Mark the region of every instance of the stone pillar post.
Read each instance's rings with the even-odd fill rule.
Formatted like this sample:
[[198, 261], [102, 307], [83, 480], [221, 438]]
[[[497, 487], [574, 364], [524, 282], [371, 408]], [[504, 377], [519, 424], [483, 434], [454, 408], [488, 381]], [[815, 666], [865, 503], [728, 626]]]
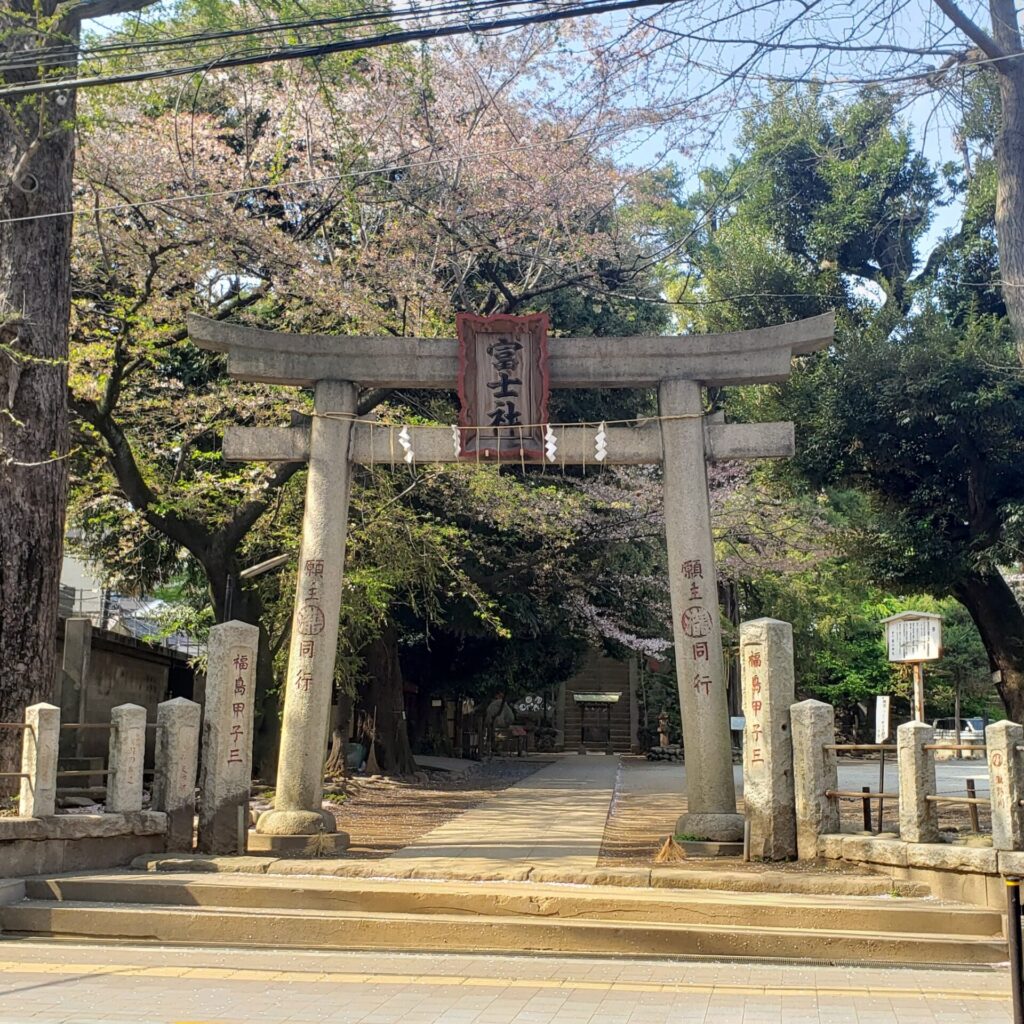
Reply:
[[55, 814], [56, 780], [60, 727], [60, 708], [47, 703], [39, 703], [26, 708], [22, 747], [22, 772], [28, 776], [20, 781], [19, 817], [41, 817]]
[[106, 807], [107, 813], [129, 813], [142, 811], [142, 803], [146, 729], [146, 708], [133, 704], [124, 704], [111, 709], [111, 731], [109, 745]]
[[[294, 836], [336, 832], [334, 817], [322, 811], [323, 775], [333, 683], [346, 542], [350, 474], [349, 447], [351, 427], [356, 408], [357, 389], [353, 383], [327, 380], [316, 385], [303, 525], [286, 683], [275, 809], [260, 816], [256, 832], [267, 835]], [[342, 835], [334, 846], [342, 845], [348, 838]]]
[[249, 806], [252, 772], [253, 715], [259, 630], [256, 626], [239, 621], [232, 621], [212, 627], [208, 643], [207, 670], [202, 735], [202, 763], [197, 847], [200, 852], [214, 854], [245, 854], [249, 823]]
[[688, 811], [678, 820], [676, 831], [709, 840], [736, 841], [743, 837], [743, 820], [736, 810], [730, 729], [706, 469], [701, 384], [690, 380], [665, 380], [659, 389], [663, 456], [664, 512], [676, 667], [684, 739]]
[[783, 860], [794, 858], [797, 854], [792, 735], [790, 725], [790, 707], [794, 700], [794, 673], [792, 628], [789, 623], [762, 617], [740, 625], [740, 655], [744, 717], [744, 805], [750, 828], [750, 854], [754, 859]]
[[[70, 618], [65, 621], [65, 630], [62, 667], [63, 671], [61, 701], [63, 715], [71, 722], [86, 723], [87, 685], [92, 639], [92, 621], [88, 618]], [[86, 734], [84, 729], [67, 731], [67, 738], [61, 746], [62, 755], [82, 757]]]
[[193, 844], [193, 823], [195, 811], [195, 793], [198, 764], [201, 706], [194, 702], [180, 697], [158, 704], [155, 752], [155, 772], [152, 802], [153, 810], [165, 812], [168, 817], [166, 850], [191, 852]]
[[792, 741], [796, 822], [797, 856], [801, 861], [817, 858], [819, 835], [840, 832], [840, 818], [839, 807], [834, 799], [826, 797], [826, 791], [838, 789], [838, 773], [836, 752], [824, 748], [835, 741], [834, 709], [831, 705], [815, 700], [807, 700], [792, 705], [790, 709]]
[[1005, 720], [988, 726], [985, 731], [990, 782], [992, 841], [996, 850], [1019, 851], [1024, 850], [1024, 808], [1019, 804], [1024, 795], [1024, 772], [1017, 746], [1024, 743], [1024, 726]]
[[897, 728], [899, 779], [899, 811], [900, 837], [904, 842], [929, 843], [938, 841], [939, 836], [936, 804], [925, 797], [936, 792], [936, 773], [934, 752], [923, 750], [924, 745], [934, 743], [934, 728], [917, 721], [903, 724]]

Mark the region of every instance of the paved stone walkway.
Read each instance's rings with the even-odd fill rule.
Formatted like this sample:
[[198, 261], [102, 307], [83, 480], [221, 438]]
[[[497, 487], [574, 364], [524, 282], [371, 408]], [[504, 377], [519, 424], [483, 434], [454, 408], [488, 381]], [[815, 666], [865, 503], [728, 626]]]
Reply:
[[765, 965], [731, 962], [446, 955], [414, 955], [105, 946], [0, 941], [0, 1024], [368, 1024], [755, 1024], [1004, 1024], [1010, 1017], [1004, 971], [960, 971]]
[[518, 866], [551, 867], [587, 870], [596, 867], [614, 787], [619, 758], [605, 755], [566, 755], [477, 807], [429, 833], [393, 855], [392, 860], [415, 861], [424, 868], [450, 868], [455, 858], [461, 870], [485, 870]]

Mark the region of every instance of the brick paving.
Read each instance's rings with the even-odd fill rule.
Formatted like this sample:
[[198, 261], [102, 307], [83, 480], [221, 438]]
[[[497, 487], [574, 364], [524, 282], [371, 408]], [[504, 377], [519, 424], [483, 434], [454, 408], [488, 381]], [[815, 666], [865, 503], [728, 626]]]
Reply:
[[370, 1024], [712, 1024], [948, 1024], [1004, 1024], [1008, 1019], [1007, 976], [1003, 970], [933, 970], [661, 960], [316, 952], [165, 948], [0, 942], [0, 1024]]

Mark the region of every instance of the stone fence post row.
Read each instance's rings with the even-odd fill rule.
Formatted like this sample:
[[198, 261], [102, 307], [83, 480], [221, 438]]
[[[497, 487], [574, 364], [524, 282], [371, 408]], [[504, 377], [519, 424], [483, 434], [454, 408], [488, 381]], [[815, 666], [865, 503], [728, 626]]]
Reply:
[[[800, 860], [817, 857], [818, 837], [841, 831], [838, 803], [824, 794], [839, 787], [835, 752], [825, 748], [834, 742], [834, 709], [829, 705], [812, 699], [793, 705], [790, 711], [792, 725], [793, 767], [796, 812], [797, 854]], [[900, 839], [912, 843], [934, 843], [939, 841], [938, 804], [933, 798], [937, 793], [935, 750], [925, 749], [934, 743], [934, 729], [921, 722], [909, 722], [897, 728], [897, 744]], [[1024, 750], [1024, 725], [1002, 720], [986, 727], [986, 742], [989, 774], [993, 849], [1005, 851], [1024, 851]]]
[[[158, 705], [155, 774], [152, 808], [169, 814], [168, 849], [191, 849], [199, 739], [200, 705], [179, 698]], [[22, 777], [19, 798], [19, 816], [37, 818], [55, 815], [60, 731], [60, 709], [47, 702], [26, 707], [22, 746]], [[142, 810], [145, 745], [146, 710], [141, 706], [126, 704], [112, 708], [105, 809], [110, 813], [132, 813]]]

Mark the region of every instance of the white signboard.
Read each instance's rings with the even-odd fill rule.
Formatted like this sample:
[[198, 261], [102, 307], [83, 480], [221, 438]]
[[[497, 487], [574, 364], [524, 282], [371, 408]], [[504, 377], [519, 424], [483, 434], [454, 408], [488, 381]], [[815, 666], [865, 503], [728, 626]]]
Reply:
[[880, 744], [884, 743], [888, 737], [890, 732], [890, 708], [891, 698], [887, 695], [881, 695], [876, 697], [875, 728], [875, 743]]
[[918, 662], [938, 660], [941, 653], [941, 620], [939, 616], [905, 613], [885, 620], [888, 658], [891, 662]]

